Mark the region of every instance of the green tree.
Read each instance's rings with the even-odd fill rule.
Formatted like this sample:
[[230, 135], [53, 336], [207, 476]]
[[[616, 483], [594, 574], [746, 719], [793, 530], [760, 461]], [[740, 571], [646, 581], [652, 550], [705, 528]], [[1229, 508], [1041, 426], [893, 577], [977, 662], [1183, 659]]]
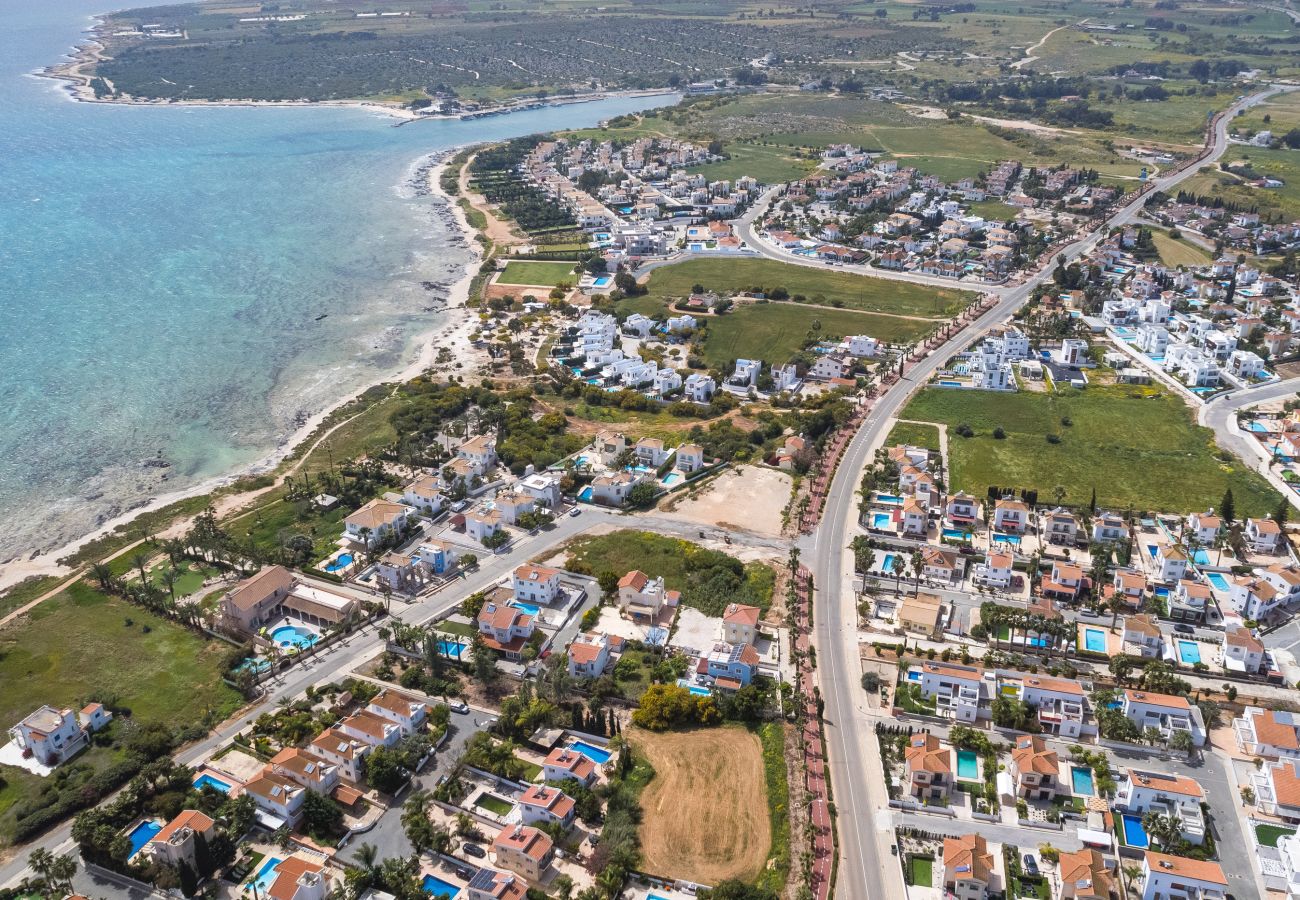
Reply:
[[1230, 525], [1235, 521], [1235, 504], [1232, 491], [1230, 487], [1226, 489], [1221, 501], [1219, 513], [1224, 522]]
[[434, 827], [428, 815], [430, 796], [425, 790], [415, 790], [403, 806], [401, 820], [406, 837], [411, 844], [415, 854], [419, 855], [431, 847], [434, 839]]

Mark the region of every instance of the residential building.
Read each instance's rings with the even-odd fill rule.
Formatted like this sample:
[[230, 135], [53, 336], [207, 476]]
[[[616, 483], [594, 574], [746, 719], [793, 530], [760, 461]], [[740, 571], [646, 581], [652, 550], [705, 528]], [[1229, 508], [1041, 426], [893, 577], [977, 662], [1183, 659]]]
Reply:
[[1158, 547], [1154, 560], [1154, 564], [1157, 580], [1166, 584], [1174, 584], [1185, 578], [1188, 565], [1188, 557], [1181, 547], [1175, 544], [1163, 544]]
[[264, 891], [264, 896], [276, 900], [325, 900], [333, 891], [328, 871], [323, 865], [298, 856], [289, 856], [274, 867], [275, 878]]
[[457, 457], [468, 461], [474, 467], [476, 475], [483, 476], [496, 465], [497, 459], [495, 438], [488, 435], [478, 435], [464, 442], [457, 450]]
[[1028, 506], [1024, 502], [1010, 498], [1004, 498], [995, 503], [993, 522], [994, 531], [1013, 534], [1020, 534], [1024, 532], [1028, 522]]
[[504, 518], [499, 509], [477, 509], [465, 514], [465, 530], [466, 536], [476, 541], [480, 542], [497, 534], [503, 528]]
[[500, 515], [503, 522], [510, 525], [518, 525], [521, 516], [532, 513], [536, 511], [536, 501], [530, 494], [514, 490], [499, 492], [493, 500], [494, 508]]
[[1228, 883], [1219, 864], [1211, 861], [1202, 861], [1148, 851], [1143, 858], [1140, 876], [1135, 885], [1141, 896], [1141, 900], [1226, 900]]
[[562, 507], [563, 503], [559, 477], [549, 473], [534, 473], [523, 478], [516, 482], [514, 490], [528, 495], [539, 505], [554, 511], [558, 510]]
[[699, 444], [687, 443], [677, 447], [674, 468], [683, 473], [689, 475], [703, 468], [705, 464], [705, 454], [703, 449]]
[[597, 768], [594, 762], [583, 754], [566, 747], [560, 747], [552, 750], [545, 760], [543, 766], [543, 780], [549, 782], [562, 782], [571, 778], [575, 779], [585, 786], [590, 787], [596, 780]]
[[930, 545], [921, 548], [922, 566], [922, 576], [946, 584], [952, 583], [961, 579], [965, 570], [965, 560], [959, 553]]
[[556, 824], [566, 829], [574, 823], [576, 805], [575, 801], [561, 790], [545, 785], [531, 784], [518, 799], [522, 821], [527, 825], [549, 825]]
[[1115, 574], [1112, 583], [1114, 593], [1119, 594], [1134, 608], [1140, 607], [1148, 587], [1146, 575], [1137, 570], [1127, 569], [1118, 569]]
[[1222, 527], [1222, 519], [1218, 516], [1208, 513], [1193, 513], [1188, 518], [1188, 522], [1184, 534], [1184, 538], [1189, 540], [1194, 537], [1198, 546], [1203, 547], [1212, 547], [1215, 542]]
[[93, 702], [84, 706], [77, 716], [79, 725], [88, 732], [96, 732], [107, 726], [113, 718], [113, 714], [100, 703]]
[[1242, 717], [1233, 720], [1233, 727], [1237, 746], [1241, 751], [1270, 760], [1281, 759], [1300, 760], [1300, 716], [1285, 710], [1268, 710], [1258, 707], [1247, 707]]
[[1057, 882], [1055, 895], [1059, 900], [1119, 900], [1121, 893], [1114, 869], [1115, 865], [1095, 849], [1085, 847], [1075, 852], [1061, 852], [1056, 870]]
[[1052, 544], [1072, 546], [1076, 543], [1080, 528], [1078, 520], [1073, 514], [1062, 508], [1058, 507], [1045, 514], [1042, 520], [1043, 533], [1046, 540]]
[[614, 466], [621, 455], [629, 449], [630, 443], [627, 437], [621, 433], [603, 431], [597, 434], [593, 447], [602, 464], [608, 467]]
[[1221, 647], [1223, 667], [1228, 671], [1251, 675], [1259, 674], [1267, 669], [1267, 652], [1263, 644], [1248, 627], [1237, 624], [1229, 624], [1225, 629]]
[[390, 721], [399, 727], [403, 736], [412, 735], [423, 728], [432, 709], [428, 704], [414, 696], [389, 688], [385, 688], [368, 702], [365, 708], [366, 712]]
[[1010, 773], [1015, 783], [1018, 796], [1028, 800], [1050, 800], [1060, 791], [1058, 754], [1049, 748], [1042, 737], [1035, 735], [1021, 735], [1016, 738], [1011, 757]]
[[905, 632], [921, 636], [928, 640], [936, 640], [940, 638], [943, 630], [943, 602], [938, 596], [925, 593], [919, 593], [914, 596], [904, 598], [897, 608], [896, 617], [899, 625]]
[[57, 709], [48, 705], [43, 705], [11, 728], [9, 733], [22, 755], [31, 757], [44, 766], [53, 767], [78, 753], [86, 744], [86, 734], [72, 710], [68, 708]]
[[386, 540], [405, 531], [412, 511], [410, 507], [380, 499], [372, 499], [344, 519], [344, 537], [370, 547], [374, 547]]
[[1185, 578], [1180, 580], [1168, 598], [1168, 617], [1173, 620], [1200, 623], [1205, 622], [1208, 609], [1212, 600], [1212, 592], [1208, 583], [1196, 582]]
[[363, 709], [355, 712], [338, 722], [337, 729], [347, 736], [374, 746], [393, 748], [403, 736], [403, 730], [396, 722]]
[[734, 367], [733, 374], [726, 380], [729, 385], [748, 388], [756, 385], [762, 368], [761, 360], [737, 359]]
[[1300, 762], [1293, 758], [1275, 760], [1250, 774], [1250, 785], [1255, 792], [1256, 806], [1259, 811], [1293, 824], [1300, 823]]
[[686, 399], [696, 403], [708, 403], [717, 389], [716, 381], [710, 376], [700, 373], [693, 373], [686, 378], [683, 384], [683, 392]]
[[952, 783], [952, 754], [950, 748], [942, 745], [938, 737], [928, 733], [917, 733], [910, 736], [905, 755], [905, 776], [908, 782], [910, 795], [925, 802], [948, 801]]
[[534, 617], [520, 609], [511, 605], [488, 601], [482, 607], [477, 618], [478, 629], [487, 647], [497, 652], [509, 660], [517, 660], [521, 658], [522, 651], [535, 629]]
[[724, 690], [736, 690], [750, 684], [757, 673], [760, 658], [755, 648], [750, 644], [730, 644], [723, 642], [714, 645], [705, 659], [705, 669], [708, 676], [714, 679], [715, 687]]
[[567, 667], [570, 677], [597, 678], [608, 668], [612, 657], [622, 649], [623, 641], [622, 637], [611, 636], [604, 633], [592, 632], [578, 635], [568, 648]]
[[1206, 735], [1200, 711], [1191, 705], [1184, 697], [1126, 689], [1123, 693], [1120, 707], [1122, 714], [1137, 726], [1139, 733], [1144, 732], [1146, 728], [1155, 728], [1165, 740], [1171, 738], [1174, 733], [1184, 731], [1191, 734], [1194, 746], [1199, 747], [1205, 743]]
[[431, 517], [437, 515], [445, 506], [445, 500], [440, 479], [436, 476], [424, 475], [411, 482], [406, 486], [402, 495], [402, 503], [414, 508], [424, 515]]
[[596, 477], [592, 483], [592, 501], [599, 504], [618, 507], [624, 505], [635, 486], [648, 480], [647, 477], [638, 472], [620, 471], [612, 474], [604, 474]]
[[1164, 644], [1164, 636], [1154, 616], [1147, 614], [1127, 616], [1123, 622], [1121, 636], [1122, 649], [1124, 654], [1149, 659], [1155, 659], [1161, 656]]
[[979, 520], [981, 512], [980, 504], [971, 495], [960, 492], [949, 498], [945, 511], [945, 518], [948, 524], [955, 528], [971, 527]]
[[544, 606], [550, 606], [561, 593], [560, 570], [530, 564], [517, 567], [512, 576], [513, 597], [515, 601]]
[[528, 885], [516, 873], [498, 872], [488, 868], [480, 868], [473, 876], [466, 889], [466, 900], [525, 900]]
[[1270, 519], [1249, 518], [1246, 522], [1243, 536], [1247, 543], [1254, 552], [1268, 554], [1277, 554], [1282, 543], [1282, 530], [1276, 522]]
[[657, 619], [664, 607], [675, 607], [680, 599], [680, 592], [666, 590], [662, 577], [652, 578], [637, 569], [624, 575], [618, 583], [618, 606], [622, 612], [635, 618]]
[[544, 832], [526, 825], [516, 824], [505, 827], [495, 838], [492, 845], [495, 863], [503, 869], [521, 876], [529, 881], [538, 882], [553, 860], [554, 846], [552, 839]]
[[1128, 536], [1128, 527], [1122, 516], [1114, 513], [1099, 511], [1093, 520], [1091, 539], [1093, 543], [1116, 543], [1126, 540]]
[[264, 823], [274, 832], [282, 823], [292, 828], [296, 826], [301, 815], [301, 808], [306, 798], [306, 788], [289, 779], [279, 775], [264, 773], [243, 786], [244, 792], [252, 797], [258, 809], [272, 821]]
[[760, 607], [731, 603], [724, 610], [722, 618], [722, 636], [724, 641], [732, 645], [745, 644], [753, 644], [757, 635], [758, 624], [761, 613]]
[[188, 809], [181, 812], [167, 823], [148, 843], [144, 849], [156, 862], [176, 867], [186, 864], [193, 872], [198, 870], [197, 852], [200, 841], [205, 842], [215, 836], [215, 823], [212, 818], [200, 811]]
[[293, 747], [287, 747], [275, 755], [264, 771], [292, 780], [301, 786], [326, 796], [330, 795], [339, 784], [340, 776], [340, 768], [306, 751]]
[[921, 694], [924, 699], [935, 698], [937, 711], [963, 723], [975, 722], [979, 716], [981, 701], [984, 695], [984, 670], [978, 667], [935, 661], [925, 661], [912, 669], [918, 672]]
[[[1034, 711], [1038, 722], [1044, 733], [1072, 739], [1082, 736], [1085, 732], [1094, 730], [1094, 726], [1085, 723], [1085, 693], [1081, 684], [1074, 679], [1053, 677], [1046, 675], [1028, 674], [998, 679], [998, 696], [1016, 696]], [[1018, 683], [1018, 693], [1009, 690], [1010, 686]]]
[[943, 845], [943, 888], [946, 896], [952, 900], [985, 900], [991, 894], [1000, 894], [1002, 890], [1001, 878], [997, 875], [995, 857], [989, 850], [985, 838], [979, 834], [972, 833], [956, 837], [945, 837]]
[[1200, 805], [1204, 802], [1204, 792], [1196, 781], [1189, 777], [1140, 770], [1128, 768], [1118, 782], [1113, 806], [1122, 811], [1140, 817], [1153, 810], [1164, 816], [1169, 816], [1178, 820], [1182, 839], [1200, 846], [1205, 840], [1206, 824]]
[[364, 761], [374, 747], [368, 742], [352, 737], [336, 725], [325, 731], [312, 740], [307, 749], [313, 754], [328, 763], [337, 766], [341, 777], [353, 783], [357, 783], [362, 779], [364, 771]]
[[925, 537], [928, 532], [928, 510], [914, 497], [909, 496], [903, 502], [901, 518], [903, 534], [912, 537]]
[[1065, 601], [1073, 601], [1078, 597], [1083, 587], [1085, 578], [1083, 570], [1079, 565], [1058, 561], [1053, 562], [1050, 576], [1040, 581], [1040, 589], [1043, 596], [1048, 598]]

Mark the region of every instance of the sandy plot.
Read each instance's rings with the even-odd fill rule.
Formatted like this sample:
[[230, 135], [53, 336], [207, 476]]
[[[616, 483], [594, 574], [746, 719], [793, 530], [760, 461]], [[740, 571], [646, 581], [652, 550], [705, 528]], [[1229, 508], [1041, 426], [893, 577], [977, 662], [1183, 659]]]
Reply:
[[791, 494], [791, 477], [785, 472], [765, 467], [742, 466], [725, 471], [692, 495], [687, 494], [661, 505], [659, 513], [687, 521], [737, 531], [745, 531], [778, 537], [782, 528], [782, 511], [789, 502]]
[[714, 885], [728, 878], [753, 879], [766, 863], [771, 843], [761, 746], [758, 737], [739, 727], [721, 727], [681, 733], [658, 734], [637, 730], [627, 732], [635, 748], [649, 758], [656, 774], [640, 798], [644, 813], [640, 830], [645, 872]]

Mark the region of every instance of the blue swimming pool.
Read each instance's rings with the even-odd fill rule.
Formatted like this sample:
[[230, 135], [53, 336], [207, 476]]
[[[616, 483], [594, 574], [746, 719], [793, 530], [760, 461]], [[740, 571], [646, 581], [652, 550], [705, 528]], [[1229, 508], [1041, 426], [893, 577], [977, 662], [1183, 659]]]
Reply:
[[683, 678], [676, 682], [681, 687], [687, 688], [690, 693], [695, 696], [711, 696], [711, 690], [702, 686], [694, 684], [687, 679]]
[[959, 750], [957, 753], [957, 774], [959, 778], [966, 780], [978, 780], [979, 771], [978, 764], [978, 759], [975, 752], [967, 750]]
[[265, 896], [278, 875], [273, 871], [283, 860], [277, 857], [268, 856], [258, 870], [255, 876], [248, 884], [256, 887], [258, 896]]
[[942, 538], [949, 540], [956, 540], [965, 542], [969, 541], [970, 537], [966, 532], [956, 529], [946, 528], [942, 530]]
[[1146, 849], [1149, 845], [1149, 839], [1142, 824], [1140, 817], [1123, 813], [1122, 818], [1123, 835], [1126, 845], [1139, 849]]
[[1198, 644], [1194, 641], [1180, 640], [1177, 642], [1179, 659], [1182, 663], [1188, 665], [1194, 665], [1201, 662], [1201, 657]]
[[1168, 587], [1164, 586], [1155, 586], [1154, 591], [1155, 595], [1159, 597], [1166, 598], [1168, 597], [1170, 592]]
[[291, 625], [284, 625], [276, 628], [269, 634], [269, 639], [278, 646], [285, 649], [290, 648], [304, 649], [311, 646], [319, 640], [319, 635], [303, 627]]
[[879, 530], [885, 530], [889, 528], [893, 518], [887, 513], [881, 513], [877, 512], [872, 514], [872, 528]]
[[1257, 421], [1251, 421], [1249, 424], [1249, 430], [1259, 433], [1268, 432], [1268, 427], [1261, 422]]
[[891, 553], [886, 553], [882, 560], [880, 568], [883, 573], [889, 574], [893, 574], [893, 563], [896, 555]]
[[133, 857], [155, 836], [162, 830], [162, 825], [153, 821], [147, 820], [139, 823], [129, 832], [128, 837], [130, 844], [130, 851], [128, 859]]
[[1097, 628], [1085, 627], [1084, 632], [1085, 651], [1105, 654], [1107, 644], [1104, 631]]
[[218, 779], [207, 773], [204, 773], [192, 782], [195, 789], [201, 790], [205, 787], [211, 787], [223, 793], [228, 793], [230, 789], [231, 785], [223, 781]]
[[941, 386], [956, 388], [963, 387], [962, 383], [957, 381], [942, 380], [937, 383]]
[[1159, 549], [1157, 545], [1152, 544], [1148, 544], [1147, 549], [1150, 556], [1154, 559], [1157, 555]]
[[1198, 549], [1193, 556], [1193, 562], [1197, 565], [1206, 565], [1210, 564], [1210, 557], [1207, 550], [1202, 549]]
[[454, 658], [459, 659], [463, 651], [465, 644], [458, 642], [453, 642], [445, 640], [440, 640], [438, 644], [438, 649], [441, 654]]
[[894, 495], [878, 494], [875, 499], [878, 503], [889, 505], [901, 505], [902, 501], [901, 497]]
[[682, 480], [683, 476], [681, 472], [670, 472], [661, 479], [660, 483], [665, 487], [669, 487]]
[[917, 670], [909, 670], [907, 674], [908, 680], [912, 681], [917, 682], [921, 681], [922, 677], [921, 672]]
[[421, 882], [422, 891], [435, 898], [455, 898], [460, 891], [459, 887], [433, 875], [426, 875]]
[[1223, 591], [1230, 591], [1230, 586], [1224, 576], [1219, 573], [1207, 573], [1207, 580], [1216, 588]]
[[579, 501], [591, 503], [594, 489], [591, 486], [585, 486], [578, 495]]
[[1078, 796], [1091, 796], [1095, 793], [1092, 771], [1087, 768], [1075, 766], [1071, 768], [1071, 782], [1073, 793]]
[[569, 744], [569, 748], [576, 751], [599, 765], [602, 765], [608, 762], [612, 755], [610, 751], [595, 745], [582, 741], [574, 741]]
[[594, 279], [593, 284], [594, 287], [603, 288], [614, 282], [612, 276], [604, 275]]
[[325, 571], [332, 573], [345, 569], [352, 564], [354, 560], [354, 556], [349, 553], [342, 553], [331, 562], [325, 566]]
[[1002, 543], [1017, 547], [1021, 544], [1021, 537], [1017, 535], [994, 533], [991, 540], [995, 543]]
[[534, 617], [538, 616], [540, 612], [540, 607], [534, 604], [531, 604], [520, 601], [512, 601], [510, 605]]

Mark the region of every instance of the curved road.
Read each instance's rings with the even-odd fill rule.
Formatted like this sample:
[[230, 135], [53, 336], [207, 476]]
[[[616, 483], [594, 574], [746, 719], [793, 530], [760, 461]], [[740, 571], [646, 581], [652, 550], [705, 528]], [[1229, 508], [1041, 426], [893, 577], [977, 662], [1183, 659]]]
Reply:
[[[848, 898], [883, 897], [887, 900], [903, 900], [905, 893], [898, 864], [888, 853], [890, 840], [886, 790], [881, 773], [878, 749], [860, 681], [859, 651], [851, 554], [847, 548], [856, 528], [856, 489], [860, 473], [875, 447], [885, 438], [891, 420], [911, 395], [953, 353], [970, 344], [980, 333], [1010, 317], [1036, 285], [1051, 277], [1051, 266], [1025, 283], [999, 291], [1000, 299], [994, 308], [916, 364], [909, 374], [884, 394], [848, 446], [831, 485], [821, 523], [814, 535], [800, 539], [802, 557], [809, 562], [822, 603], [815, 605], [814, 634], [818, 663], [817, 676], [825, 703], [824, 720], [833, 795], [836, 803], [839, 855], [838, 896]], [[1236, 102], [1216, 124], [1212, 148], [1201, 163], [1180, 172], [1151, 179], [1158, 189], [1166, 190], [1220, 158], [1227, 146], [1227, 125], [1238, 111], [1286, 88], [1276, 86]], [[1108, 229], [1131, 222], [1143, 209], [1144, 196], [1135, 199], [1108, 218], [1098, 230], [1061, 251], [1068, 263], [1091, 249]]]

